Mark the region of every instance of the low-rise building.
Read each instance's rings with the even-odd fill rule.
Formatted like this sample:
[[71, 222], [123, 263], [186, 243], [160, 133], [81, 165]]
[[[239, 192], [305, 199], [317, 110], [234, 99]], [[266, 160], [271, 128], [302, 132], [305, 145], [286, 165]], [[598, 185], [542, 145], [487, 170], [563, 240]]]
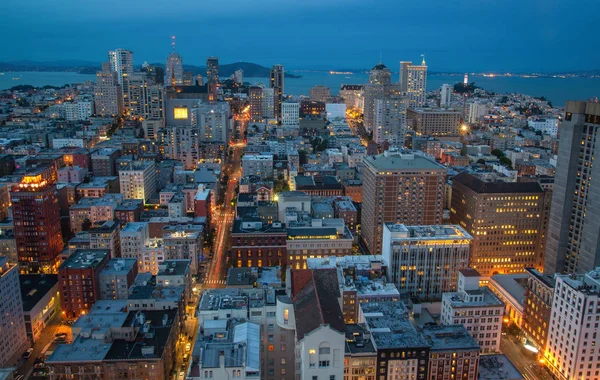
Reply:
[[51, 319], [58, 313], [60, 313], [60, 294], [58, 284], [58, 276], [50, 274], [29, 274], [29, 275], [19, 275], [21, 295], [27, 337], [34, 343], [38, 340], [42, 332], [49, 324]]
[[137, 260], [132, 258], [129, 259], [121, 258], [110, 260], [107, 264], [101, 271], [99, 275], [99, 287], [100, 293], [99, 298], [105, 300], [127, 299], [129, 294], [129, 288], [133, 283], [138, 271], [138, 267]]
[[490, 353], [499, 352], [503, 319], [504, 303], [487, 287], [479, 287], [480, 276], [478, 272], [472, 269], [460, 270], [457, 292], [443, 293], [442, 302], [441, 324], [448, 325], [462, 324], [479, 344], [482, 353]]
[[422, 330], [423, 335], [429, 346], [428, 379], [433, 380], [451, 380], [455, 379], [478, 380], [478, 373], [480, 352], [480, 348], [478, 344], [464, 326], [458, 325], [441, 326], [439, 325], [427, 325]]
[[544, 274], [535, 269], [527, 268], [526, 271], [528, 275], [527, 283], [525, 293], [522, 330], [526, 339], [526, 343], [531, 345], [540, 351], [545, 351], [552, 309], [552, 305], [554, 293], [554, 277], [549, 274]]

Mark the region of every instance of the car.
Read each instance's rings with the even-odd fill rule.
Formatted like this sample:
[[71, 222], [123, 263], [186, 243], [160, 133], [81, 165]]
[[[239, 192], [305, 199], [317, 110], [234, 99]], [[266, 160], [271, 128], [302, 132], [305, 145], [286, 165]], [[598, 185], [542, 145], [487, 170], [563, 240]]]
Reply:
[[44, 362], [39, 362], [35, 364], [34, 363], [34, 368], [38, 369], [45, 368], [46, 366]]
[[23, 358], [28, 359], [30, 358], [33, 352], [33, 348], [28, 348], [24, 354], [23, 353]]
[[34, 371], [32, 374], [32, 376], [37, 377], [44, 377], [48, 375], [48, 372], [43, 370], [39, 371]]
[[187, 343], [185, 348], [186, 352], [189, 352], [191, 349], [191, 343]]
[[178, 380], [184, 380], [185, 378], [185, 372], [181, 371], [179, 374]]
[[58, 337], [54, 339], [54, 342], [58, 342], [59, 343], [64, 342], [66, 341], [66, 337]]
[[61, 332], [63, 333], [59, 333], [55, 334], [55, 338], [63, 337], [67, 337], [68, 334], [65, 332]]

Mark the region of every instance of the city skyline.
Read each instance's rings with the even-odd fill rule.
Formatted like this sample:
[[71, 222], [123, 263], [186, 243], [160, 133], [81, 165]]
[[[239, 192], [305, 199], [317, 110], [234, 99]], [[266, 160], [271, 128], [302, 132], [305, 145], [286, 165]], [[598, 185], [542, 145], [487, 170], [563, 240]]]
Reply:
[[[174, 9], [159, 5], [150, 6], [137, 0], [121, 4], [112, 1], [84, 5], [68, 0], [49, 6], [32, 3], [23, 4], [9, 0], [0, 5], [0, 11], [9, 16], [0, 28], [6, 35], [18, 25], [21, 32], [6, 42], [0, 61], [28, 60], [47, 61], [70, 59], [100, 62], [104, 59], [101, 52], [119, 47], [131, 49], [139, 62], [164, 62], [171, 49], [171, 35], [177, 35], [177, 50], [187, 63], [199, 65], [209, 56], [218, 56], [221, 62], [249, 61], [268, 66], [279, 62], [291, 69], [366, 68], [379, 60], [390, 63], [390, 69], [397, 70], [391, 63], [407, 59], [416, 60], [422, 53], [437, 71], [539, 71], [544, 72], [595, 69], [592, 62], [598, 61], [600, 52], [584, 48], [593, 42], [593, 36], [585, 32], [592, 26], [589, 19], [578, 20], [577, 13], [597, 11], [600, 6], [590, 1], [541, 8], [533, 4], [512, 3], [492, 4], [448, 4], [440, 2], [401, 4], [386, 0], [377, 7], [367, 7], [360, 1], [343, 2], [334, 0], [323, 3], [312, 1], [278, 7], [270, 0], [251, 5], [235, 0], [215, 5], [184, 2]], [[266, 28], [281, 31], [262, 41], [253, 37], [267, 32]], [[569, 54], [557, 55], [555, 47], [569, 44]], [[505, 26], [496, 30], [488, 26], [491, 17]], [[425, 16], [402, 18], [405, 13]], [[239, 33], [246, 25], [252, 33]], [[77, 46], [76, 54], [64, 54]], [[109, 12], [118, 5], [120, 12]], [[303, 38], [295, 38], [300, 32]]]

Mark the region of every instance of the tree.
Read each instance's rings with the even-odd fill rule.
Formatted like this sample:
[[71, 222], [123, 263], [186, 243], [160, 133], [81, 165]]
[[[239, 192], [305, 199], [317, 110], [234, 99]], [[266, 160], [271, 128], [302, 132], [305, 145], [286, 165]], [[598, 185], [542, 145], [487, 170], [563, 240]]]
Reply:
[[536, 133], [536, 135], [540, 136], [544, 136], [543, 135], [542, 131], [538, 130], [534, 133]]
[[491, 154], [499, 158], [502, 157], [504, 157], [504, 153], [499, 149], [495, 149], [491, 151]]
[[498, 158], [501, 164], [511, 169], [512, 169], [512, 162], [508, 157], [502, 156]]
[[85, 218], [83, 222], [82, 223], [82, 231], [86, 231], [91, 227], [92, 223], [88, 218]]
[[299, 161], [300, 165], [303, 165], [307, 163], [307, 152], [304, 150], [300, 150], [298, 151], [299, 157]]

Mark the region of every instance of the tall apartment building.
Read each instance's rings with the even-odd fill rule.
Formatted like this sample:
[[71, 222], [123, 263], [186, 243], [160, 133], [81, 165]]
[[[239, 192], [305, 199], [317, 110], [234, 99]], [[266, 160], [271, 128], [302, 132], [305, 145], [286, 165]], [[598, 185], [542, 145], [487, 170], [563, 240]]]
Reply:
[[257, 122], [262, 121], [263, 117], [263, 88], [258, 86], [251, 86], [248, 90], [249, 105], [250, 107], [249, 111], [250, 117], [250, 121]]
[[122, 87], [123, 83], [123, 78], [129, 76], [133, 75], [133, 54], [131, 51], [119, 48], [113, 51], [108, 51], [108, 59], [111, 71], [116, 72], [118, 82]]
[[66, 318], [76, 318], [87, 313], [98, 299], [100, 299], [99, 277], [100, 273], [110, 259], [110, 252], [107, 250], [76, 250], [62, 263], [58, 270], [59, 282], [59, 288], [61, 295], [61, 308]]
[[287, 126], [299, 126], [300, 109], [300, 105], [298, 102], [290, 101], [286, 101], [281, 104], [281, 117], [282, 125]]
[[408, 93], [410, 102], [410, 107], [422, 107], [426, 102], [427, 67], [423, 58], [421, 65], [413, 65], [412, 62], [406, 61], [400, 62], [400, 85], [401, 91], [404, 91]]
[[58, 256], [63, 247], [60, 218], [59, 200], [56, 185], [43, 178], [42, 174], [24, 175], [22, 180], [18, 185], [14, 185], [10, 193], [11, 198], [15, 240], [20, 269], [21, 273], [56, 273]]
[[537, 270], [532, 268], [526, 268], [527, 276], [527, 285], [525, 288], [525, 299], [523, 303], [523, 315], [522, 330], [527, 340], [527, 343], [537, 348], [539, 351], [544, 352], [548, 336], [548, 330], [552, 313], [552, 306], [554, 295], [554, 289], [555, 281], [553, 275], [548, 274], [544, 274]]
[[455, 225], [407, 226], [402, 224], [384, 223], [382, 256], [389, 267], [387, 275], [389, 281], [395, 284], [399, 292], [424, 300], [440, 300], [443, 293], [457, 291], [458, 274], [461, 269], [468, 269], [470, 245], [473, 239], [465, 230]]
[[197, 111], [197, 122], [199, 138], [201, 142], [214, 142], [227, 143], [229, 134], [231, 133], [232, 127], [232, 117], [230, 108], [228, 102], [214, 102], [212, 103], [204, 103], [199, 105]]
[[2, 301], [0, 304], [0, 312], [2, 316], [2, 327], [0, 337], [0, 367], [8, 367], [16, 365], [20, 359], [20, 355], [29, 347], [29, 343], [25, 325], [25, 321], [23, 313], [23, 303], [21, 296], [19, 277], [19, 270], [16, 264], [8, 262], [7, 256], [0, 256], [0, 298]]
[[217, 57], [211, 56], [213, 57], [208, 57], [206, 61], [206, 73], [207, 83], [211, 83], [214, 84], [218, 83], [219, 79], [219, 64], [218, 57]]
[[546, 365], [557, 379], [565, 380], [578, 379], [596, 379], [600, 376], [598, 366], [598, 348], [600, 344], [600, 336], [598, 332], [600, 316], [600, 268], [596, 268], [584, 274], [570, 275], [556, 275], [554, 293], [546, 347], [544, 354]]
[[156, 193], [156, 189], [157, 177], [155, 165], [153, 161], [133, 161], [119, 168], [119, 177], [120, 191], [125, 199], [141, 199], [145, 202]]
[[287, 232], [287, 243], [286, 248], [288, 256], [288, 267], [298, 269], [306, 269], [308, 258], [318, 258], [332, 256], [346, 256], [351, 254], [352, 248], [353, 236], [346, 226], [342, 223], [336, 226], [325, 223], [320, 219], [314, 219], [310, 226], [288, 227]]
[[379, 63], [370, 70], [369, 77], [369, 83], [363, 86], [364, 96], [364, 125], [367, 131], [372, 131], [375, 127], [375, 104], [378, 99], [384, 99], [390, 85], [391, 73], [387, 67], [381, 63]]
[[412, 120], [413, 129], [418, 135], [439, 136], [458, 136], [460, 133], [461, 112], [453, 109], [437, 108], [409, 108], [407, 112], [407, 118]]
[[446, 325], [462, 324], [479, 344], [482, 353], [488, 353], [499, 352], [503, 319], [504, 303], [487, 287], [479, 287], [480, 274], [471, 268], [459, 271], [458, 292], [444, 293], [442, 299], [441, 324]]
[[544, 252], [548, 213], [544, 199], [545, 194], [537, 182], [486, 182], [468, 173], [461, 173], [453, 178], [450, 214], [450, 222], [462, 226], [473, 238], [470, 267], [477, 269], [484, 277], [496, 274], [522, 273], [527, 268], [531, 267], [539, 269], [543, 267]]
[[266, 88], [262, 88], [262, 118], [267, 119], [271, 119], [275, 118], [275, 106], [277, 99], [277, 94], [274, 88], [268, 88], [264, 87]]
[[594, 156], [598, 153], [597, 136], [600, 129], [600, 103], [571, 101], [566, 103], [564, 120], [561, 125], [560, 140], [550, 218], [544, 273], [580, 273], [590, 271], [600, 265], [600, 199], [596, 195], [600, 190], [598, 182], [591, 179], [600, 177], [600, 166], [593, 166]]
[[183, 85], [183, 74], [182, 59], [180, 55], [174, 51], [168, 55], [166, 62], [165, 69], [166, 78], [165, 83], [169, 86]]
[[164, 228], [163, 229], [163, 247], [165, 260], [191, 260], [191, 264], [190, 269], [192, 274], [197, 274], [199, 270], [199, 257], [203, 250], [202, 231], [201, 229], [189, 228], [185, 228], [181, 226], [169, 226]]
[[310, 98], [312, 101], [325, 102], [326, 102], [329, 97], [331, 96], [331, 92], [329, 88], [329, 87], [324, 86], [320, 85], [315, 85], [317, 86], [313, 86], [310, 90]]
[[129, 259], [120, 258], [110, 260], [98, 275], [99, 289], [99, 299], [108, 300], [118, 300], [128, 299], [130, 286], [133, 284], [138, 272], [138, 265], [136, 259]]
[[382, 240], [384, 223], [389, 222], [410, 225], [419, 225], [440, 224], [442, 220], [444, 195], [444, 185], [447, 172], [446, 168], [423, 156], [409, 151], [388, 150], [382, 154], [374, 156], [366, 156], [363, 162], [363, 201], [361, 221], [361, 231], [365, 245], [371, 254], [380, 254], [382, 250]]
[[269, 87], [274, 89], [274, 117], [280, 120], [282, 113], [282, 106], [284, 90], [285, 74], [283, 65], [277, 64], [270, 69], [270, 83]]
[[475, 123], [479, 121], [482, 117], [486, 115], [488, 111], [486, 105], [478, 102], [468, 103], [468, 115], [467, 119], [469, 123]]
[[121, 155], [121, 151], [117, 149], [111, 148], [102, 148], [94, 151], [91, 155], [92, 173], [95, 177], [108, 177], [117, 175], [116, 168], [116, 161]]
[[392, 145], [403, 148], [405, 136], [407, 132], [407, 110], [408, 98], [399, 96], [392, 96], [388, 98], [380, 99], [375, 100], [375, 121], [374, 138], [376, 143], [380, 144], [386, 141]]
[[452, 96], [454, 91], [454, 87], [452, 85], [448, 84], [444, 84], [441, 86], [440, 93], [440, 107], [444, 107], [445, 108], [450, 106], [452, 101]]
[[117, 73], [111, 70], [110, 63], [106, 62], [102, 64], [102, 70], [96, 73], [96, 84], [94, 87], [94, 98], [95, 114], [98, 116], [114, 116], [118, 115], [122, 112], [123, 104], [123, 98], [122, 89], [118, 79]]

